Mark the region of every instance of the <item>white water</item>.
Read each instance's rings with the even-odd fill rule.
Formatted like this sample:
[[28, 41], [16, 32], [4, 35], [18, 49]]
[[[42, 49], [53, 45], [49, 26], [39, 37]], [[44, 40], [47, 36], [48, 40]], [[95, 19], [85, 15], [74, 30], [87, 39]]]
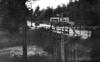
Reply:
[[[82, 39], [86, 39], [90, 37], [91, 37], [91, 31], [85, 30], [81, 30], [75, 29], [75, 32], [80, 36], [81, 36]], [[64, 31], [64, 27], [57, 27], [56, 26], [56, 31], [54, 26], [52, 26], [52, 27], [54, 33], [55, 32], [61, 34], [61, 31]], [[37, 29], [42, 28], [42, 27], [45, 28], [50, 28], [51, 26], [52, 25], [47, 24], [39, 24], [37, 27]], [[73, 30], [70, 26], [69, 30], [69, 34], [65, 33], [64, 34], [69, 36], [73, 36], [74, 34]], [[31, 22], [28, 22], [27, 25], [33, 30], [34, 30], [36, 26], [35, 27], [35, 23], [33, 23], [33, 27], [31, 27]], [[66, 33], [68, 31], [68, 27], [66, 25], [65, 29]], [[76, 36], [76, 35], [75, 34], [75, 36]]]

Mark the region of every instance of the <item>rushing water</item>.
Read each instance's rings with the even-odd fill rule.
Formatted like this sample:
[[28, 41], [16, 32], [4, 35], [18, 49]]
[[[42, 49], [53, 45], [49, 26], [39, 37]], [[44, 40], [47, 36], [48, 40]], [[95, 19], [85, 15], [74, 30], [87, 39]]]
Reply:
[[[69, 34], [67, 33], [64, 33], [64, 27], [56, 27], [52, 26], [53, 32], [55, 32], [59, 34], [61, 34], [62, 30], [64, 34], [70, 36], [78, 36], [73, 34], [75, 33], [74, 32], [72, 28], [71, 27], [67, 27], [66, 25], [65, 30], [65, 32], [68, 32], [68, 28], [69, 30]], [[77, 35], [81, 36], [82, 39], [86, 39], [92, 36], [91, 35], [92, 32], [88, 30], [85, 30], [75, 29], [76, 34], [79, 34]], [[33, 26], [31, 28], [31, 22], [28, 21], [27, 24], [31, 29], [32, 30], [34, 30], [36, 27], [38, 29], [43, 27], [47, 29], [51, 27], [51, 25], [47, 24], [40, 24], [37, 26], [35, 26], [35, 23], [32, 23]], [[56, 29], [56, 30], [55, 31], [55, 29]]]

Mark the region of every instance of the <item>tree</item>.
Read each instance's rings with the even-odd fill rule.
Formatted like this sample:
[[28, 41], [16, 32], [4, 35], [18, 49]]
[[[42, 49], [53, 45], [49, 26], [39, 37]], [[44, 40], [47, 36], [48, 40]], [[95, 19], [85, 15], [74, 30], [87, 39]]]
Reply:
[[9, 30], [11, 32], [19, 31], [18, 30], [21, 24], [26, 24], [27, 17], [29, 17], [29, 12], [25, 5], [25, 2], [28, 0], [3, 0], [0, 2], [1, 4], [1, 11], [5, 9], [6, 13], [4, 17], [3, 18], [2, 23], [2, 27], [5, 29]]
[[27, 34], [26, 35], [27, 31], [27, 26], [26, 28], [27, 24], [27, 22], [26, 24], [27, 19], [30, 15], [30, 13], [25, 5], [25, 2], [28, 0], [2, 0], [1, 5], [2, 9], [0, 10], [3, 10], [3, 8], [6, 8], [6, 12], [7, 10], [6, 14], [3, 19], [2, 23], [2, 27], [12, 33], [16, 31], [17, 33], [19, 28], [22, 24], [23, 30], [23, 45], [22, 43], [23, 47], [23, 57], [25, 60], [26, 62], [27, 56], [27, 44], [26, 40]]
[[91, 40], [92, 46], [92, 54], [91, 55], [92, 59], [95, 59], [93, 60], [97, 62], [98, 61], [99, 62], [100, 60], [98, 60], [100, 57], [100, 53], [99, 55], [100, 50], [99, 46], [100, 42], [99, 43], [100, 39], [99, 40], [100, 36], [100, 20], [99, 22], [100, 18], [100, 11], [99, 6], [100, 8], [99, 3], [100, 3], [99, 0], [82, 0], [80, 1], [84, 1], [82, 5], [83, 5], [83, 9], [84, 9], [88, 11], [84, 11], [84, 19], [86, 24], [88, 21], [88, 25], [87, 23], [88, 27], [90, 25], [94, 27], [95, 26], [99, 26], [96, 28], [91, 30], [92, 32], [90, 42]]

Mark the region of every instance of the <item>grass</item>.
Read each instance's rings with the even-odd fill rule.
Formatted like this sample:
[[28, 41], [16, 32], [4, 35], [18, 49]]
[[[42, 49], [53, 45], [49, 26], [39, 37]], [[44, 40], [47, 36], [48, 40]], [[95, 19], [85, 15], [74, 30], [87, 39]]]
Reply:
[[[61, 41], [61, 37], [59, 36], [62, 36], [55, 33], [50, 32], [49, 30], [39, 29], [38, 30], [30, 31], [27, 32], [27, 44], [30, 45], [34, 45], [34, 44], [39, 46], [43, 48], [47, 48], [45, 49], [46, 51], [51, 53], [53, 49], [52, 47], [54, 47], [55, 45], [55, 47], [59, 46], [59, 42]], [[22, 33], [18, 33], [12, 34], [6, 31], [3, 31], [1, 34], [3, 35], [0, 35], [1, 39], [0, 40], [0, 48], [4, 48], [9, 47], [22, 45], [23, 38], [22, 35], [23, 37]], [[54, 61], [56, 60], [45, 57], [34, 56], [32, 56], [34, 57], [30, 57], [28, 60], [28, 62], [56, 62]], [[0, 62], [24, 62], [26, 61], [21, 58], [12, 58], [8, 56], [4, 55], [4, 57], [0, 57]], [[74, 40], [71, 42], [70, 40], [70, 44], [74, 42], [75, 43], [79, 42], [77, 41], [81, 42], [83, 40], [78, 40], [78, 41], [76, 40], [78, 39]], [[65, 35], [65, 40], [67, 43], [67, 39]], [[4, 40], [5, 39], [7, 40]]]

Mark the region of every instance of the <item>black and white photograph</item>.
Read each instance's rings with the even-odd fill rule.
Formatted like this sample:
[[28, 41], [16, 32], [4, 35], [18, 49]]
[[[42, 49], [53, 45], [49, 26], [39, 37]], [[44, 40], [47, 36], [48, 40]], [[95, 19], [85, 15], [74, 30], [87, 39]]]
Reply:
[[100, 62], [100, 0], [0, 0], [0, 62]]

